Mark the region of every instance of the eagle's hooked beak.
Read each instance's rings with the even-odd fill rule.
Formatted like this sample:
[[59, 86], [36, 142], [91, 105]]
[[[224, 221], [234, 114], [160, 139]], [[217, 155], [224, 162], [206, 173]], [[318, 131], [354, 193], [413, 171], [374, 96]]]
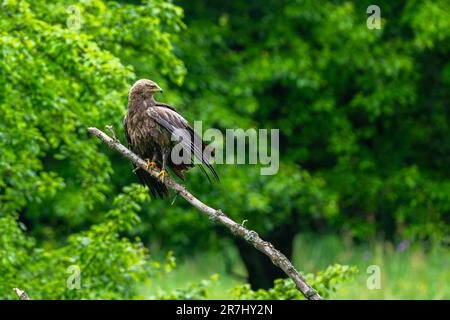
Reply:
[[163, 89], [159, 88], [161, 87], [157, 87], [152, 90], [154, 92], [158, 92], [163, 93]]

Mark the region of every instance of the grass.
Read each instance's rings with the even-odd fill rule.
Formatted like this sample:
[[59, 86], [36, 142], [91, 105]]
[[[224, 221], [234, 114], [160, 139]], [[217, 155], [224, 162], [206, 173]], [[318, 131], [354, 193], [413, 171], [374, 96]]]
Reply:
[[[296, 237], [294, 256], [294, 264], [304, 272], [316, 272], [334, 263], [358, 266], [359, 272], [356, 277], [340, 285], [336, 293], [332, 294], [331, 299], [450, 299], [450, 252], [448, 248], [436, 247], [426, 250], [418, 246], [411, 246], [407, 243], [403, 243], [401, 248], [388, 244], [379, 242], [369, 245], [352, 245], [335, 236], [317, 236], [310, 235]], [[167, 291], [183, 287], [188, 283], [195, 283], [208, 278], [214, 274], [219, 274], [219, 280], [211, 287], [208, 297], [212, 299], [229, 299], [229, 290], [239, 283], [243, 283], [242, 279], [228, 275], [224, 268], [223, 256], [217, 253], [204, 253], [181, 262], [171, 273], [151, 282], [143, 291], [143, 296], [150, 296], [161, 290]], [[381, 282], [381, 289], [368, 290], [367, 281], [369, 275], [366, 270], [371, 264], [380, 267]], [[234, 250], [229, 247], [229, 253], [234, 263], [234, 272], [245, 276], [245, 269]]]
[[[335, 262], [342, 264], [354, 265], [358, 267], [359, 273], [355, 278], [342, 284], [335, 294], [331, 295], [331, 299], [450, 299], [450, 252], [448, 248], [434, 247], [426, 251], [422, 248], [417, 246], [409, 246], [404, 242], [403, 248], [395, 247], [391, 244], [379, 243], [358, 246], [348, 245], [336, 237], [323, 237], [319, 239], [311, 236], [307, 237], [298, 237], [296, 245], [295, 264], [302, 267], [306, 271], [317, 271]], [[380, 266], [381, 288], [370, 290], [367, 286], [367, 281], [371, 274], [367, 272], [367, 268], [372, 265]]]

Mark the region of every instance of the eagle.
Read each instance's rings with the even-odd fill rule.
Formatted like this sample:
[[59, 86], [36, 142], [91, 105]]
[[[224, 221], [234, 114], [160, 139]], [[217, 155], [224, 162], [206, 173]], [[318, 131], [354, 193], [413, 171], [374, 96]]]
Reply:
[[[128, 107], [124, 122], [124, 130], [129, 149], [148, 162], [145, 170], [134, 165], [134, 171], [142, 184], [147, 186], [153, 198], [164, 198], [169, 196], [169, 192], [164, 183], [164, 179], [168, 174], [169, 167], [178, 178], [185, 180], [184, 172], [195, 166], [193, 159], [196, 159], [199, 167], [211, 183], [210, 178], [203, 165], [208, 168], [214, 179], [219, 181], [219, 176], [209, 161], [214, 154], [214, 148], [203, 141], [184, 117], [180, 115], [173, 106], [156, 101], [153, 95], [164, 92], [155, 82], [147, 79], [141, 79], [136, 82], [130, 90], [128, 98]], [[190, 161], [180, 163], [171, 158], [173, 148], [181, 143], [181, 156], [186, 151]], [[158, 178], [149, 174], [149, 170], [159, 169]]]

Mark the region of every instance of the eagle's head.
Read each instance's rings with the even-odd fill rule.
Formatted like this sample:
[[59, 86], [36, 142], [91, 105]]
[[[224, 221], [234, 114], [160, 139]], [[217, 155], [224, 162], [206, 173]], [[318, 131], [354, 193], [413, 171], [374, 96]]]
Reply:
[[134, 84], [130, 90], [129, 97], [138, 95], [146, 98], [149, 97], [158, 92], [163, 92], [163, 90], [153, 81], [146, 79], [140, 79]]

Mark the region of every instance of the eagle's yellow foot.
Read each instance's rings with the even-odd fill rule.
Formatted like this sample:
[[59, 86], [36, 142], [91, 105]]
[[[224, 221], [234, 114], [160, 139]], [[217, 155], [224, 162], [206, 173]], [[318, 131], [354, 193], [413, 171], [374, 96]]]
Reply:
[[147, 163], [146, 167], [146, 171], [149, 171], [149, 169], [157, 169], [157, 164], [153, 161], [148, 160], [150, 159], [146, 159]]
[[157, 177], [159, 177], [164, 184], [165, 175], [166, 176], [168, 176], [169, 175], [167, 171], [165, 170], [161, 170], [157, 175]]

